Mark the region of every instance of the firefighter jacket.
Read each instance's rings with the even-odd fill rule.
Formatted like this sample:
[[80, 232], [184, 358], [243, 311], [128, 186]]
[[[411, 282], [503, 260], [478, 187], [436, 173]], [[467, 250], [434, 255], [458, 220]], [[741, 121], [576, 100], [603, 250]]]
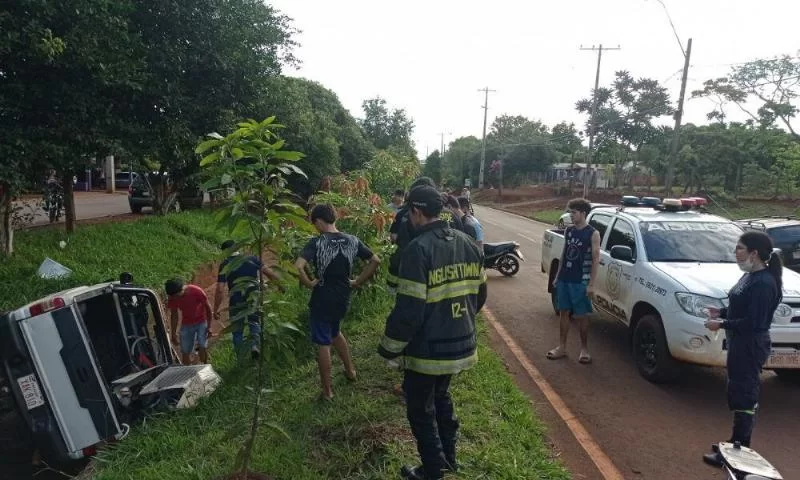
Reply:
[[379, 346], [379, 354], [388, 359], [399, 359], [405, 369], [428, 375], [442, 375], [455, 374], [472, 366], [477, 362], [476, 348], [477, 342], [475, 323], [476, 316], [485, 302], [487, 294], [485, 272], [483, 268], [483, 253], [467, 235], [449, 227], [445, 221], [439, 220], [418, 229], [414, 238], [403, 251], [398, 274], [398, 283], [395, 307], [388, 317], [384, 335]]
[[[389, 263], [387, 284], [391, 287], [397, 288], [397, 277], [402, 253], [417, 233], [411, 223], [409, 217], [409, 210], [408, 206], [404, 206], [398, 211], [390, 228], [390, 233], [396, 236], [396, 242], [397, 247], [390, 257]], [[450, 227], [461, 231], [465, 230], [461, 219], [447, 208], [440, 213], [440, 219], [446, 221]]]

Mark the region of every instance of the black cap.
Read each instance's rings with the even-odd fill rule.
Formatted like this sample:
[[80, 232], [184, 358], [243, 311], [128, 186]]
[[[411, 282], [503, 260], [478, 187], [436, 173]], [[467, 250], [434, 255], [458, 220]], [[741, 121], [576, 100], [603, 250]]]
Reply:
[[410, 205], [422, 211], [425, 216], [430, 217], [434, 217], [440, 214], [443, 207], [442, 196], [436, 189], [430, 186], [419, 186], [412, 189], [410, 192], [408, 201]]

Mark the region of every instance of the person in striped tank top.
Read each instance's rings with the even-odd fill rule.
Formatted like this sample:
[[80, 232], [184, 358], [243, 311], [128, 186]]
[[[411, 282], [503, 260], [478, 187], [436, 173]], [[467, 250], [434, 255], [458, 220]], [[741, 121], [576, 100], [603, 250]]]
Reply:
[[592, 311], [591, 299], [594, 293], [594, 287], [599, 263], [601, 238], [599, 232], [586, 221], [591, 208], [590, 203], [584, 199], [580, 198], [569, 201], [568, 208], [573, 224], [565, 230], [564, 248], [558, 270], [554, 280], [557, 298], [557, 306], [560, 312], [560, 345], [546, 353], [548, 359], [560, 359], [566, 356], [566, 344], [572, 316], [579, 324], [581, 347], [579, 362], [585, 364], [592, 363], [588, 348], [589, 315]]

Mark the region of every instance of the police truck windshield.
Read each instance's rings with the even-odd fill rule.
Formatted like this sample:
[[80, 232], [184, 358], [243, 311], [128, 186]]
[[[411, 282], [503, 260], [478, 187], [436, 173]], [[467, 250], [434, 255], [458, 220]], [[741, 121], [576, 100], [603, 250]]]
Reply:
[[707, 222], [659, 221], [639, 223], [648, 260], [652, 262], [686, 262], [709, 263], [735, 263], [735, 247], [743, 230], [735, 223]]

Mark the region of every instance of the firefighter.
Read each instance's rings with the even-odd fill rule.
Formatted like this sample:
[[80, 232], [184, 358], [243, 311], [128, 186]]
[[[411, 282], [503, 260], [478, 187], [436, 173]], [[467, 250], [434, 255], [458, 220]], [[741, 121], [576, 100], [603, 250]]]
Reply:
[[415, 237], [403, 251], [398, 274], [398, 285], [395, 306], [388, 319], [378, 352], [391, 365], [404, 371], [403, 389], [406, 397], [407, 415], [422, 461], [422, 466], [401, 468], [403, 478], [414, 480], [441, 479], [445, 471], [456, 471], [456, 436], [459, 426], [449, 392], [452, 376], [471, 367], [477, 362], [475, 318], [485, 302], [487, 294], [482, 252], [466, 234], [451, 227], [439, 217], [443, 209], [441, 194], [432, 186], [421, 186], [410, 190], [407, 215], [415, 230]]
[[[391, 291], [394, 292], [397, 286], [397, 273], [399, 268], [400, 258], [404, 249], [413, 238], [414, 234], [413, 226], [408, 220], [409, 209], [407, 203], [396, 213], [395, 218], [390, 228], [390, 235], [391, 241], [397, 245], [396, 251], [391, 255], [389, 263], [389, 273], [387, 283]], [[411, 185], [410, 189], [420, 186], [429, 186], [435, 189], [435, 182], [428, 177], [423, 176], [415, 180]], [[448, 209], [447, 218], [448, 222], [452, 227], [462, 231], [464, 230], [461, 220], [454, 215]]]
[[[771, 341], [769, 332], [774, 315], [782, 297], [782, 262], [779, 254], [773, 251], [773, 243], [769, 236], [762, 232], [746, 232], [740, 238], [735, 250], [737, 264], [744, 273], [737, 284], [730, 290], [728, 308], [707, 308], [709, 320], [704, 324], [710, 331], [725, 330], [728, 342], [727, 367], [727, 397], [729, 409], [734, 412], [734, 423], [730, 443], [739, 442], [742, 446], [749, 447], [760, 393], [760, 373], [770, 354]], [[704, 455], [704, 462], [722, 468], [723, 462], [718, 447], [713, 445], [713, 452]]]

